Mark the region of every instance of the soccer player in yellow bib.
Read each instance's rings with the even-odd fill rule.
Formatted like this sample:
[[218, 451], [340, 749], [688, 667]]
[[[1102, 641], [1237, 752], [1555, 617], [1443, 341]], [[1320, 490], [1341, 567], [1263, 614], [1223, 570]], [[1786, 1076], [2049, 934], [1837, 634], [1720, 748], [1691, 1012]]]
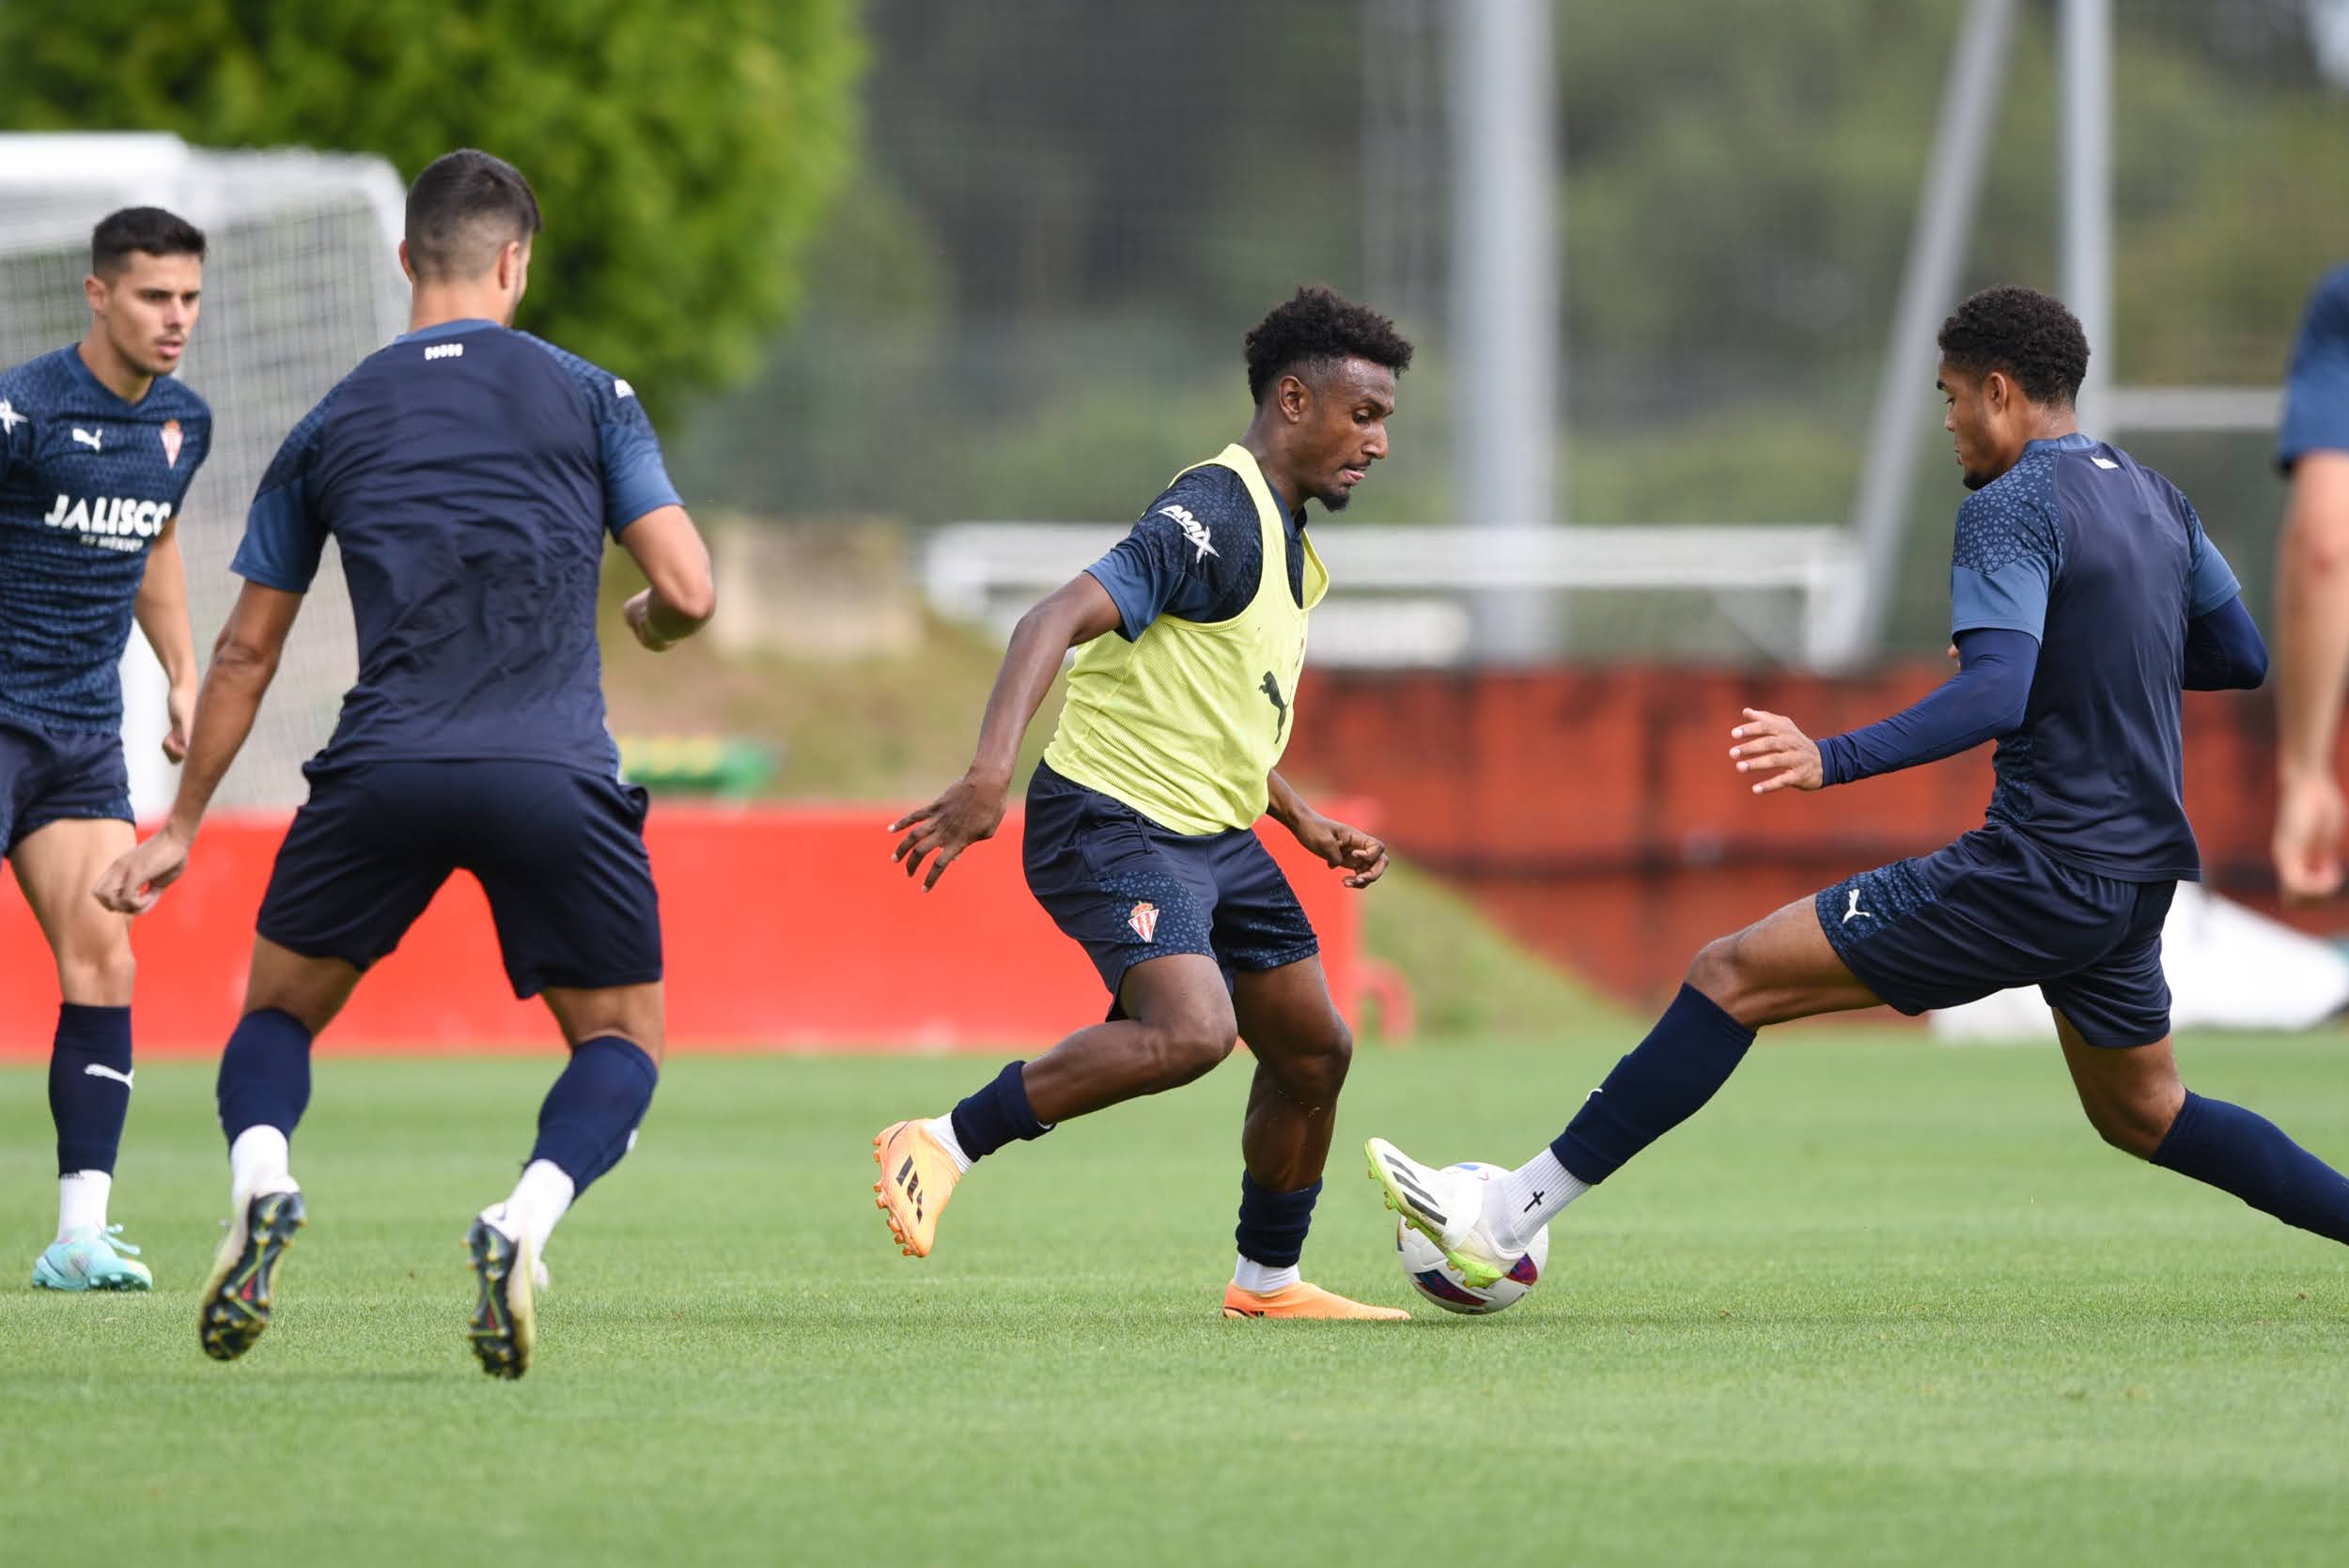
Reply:
[[1307, 501], [1339, 511], [1387, 447], [1397, 379], [1413, 355], [1389, 320], [1325, 288], [1306, 288], [1270, 312], [1244, 341], [1254, 415], [1239, 442], [1175, 478], [1112, 552], [1026, 613], [1010, 640], [969, 770], [930, 803], [897, 821], [895, 861], [930, 889], [967, 848], [998, 831], [1019, 743], [1070, 647], [1079, 648], [1060, 723], [1028, 792], [1024, 863], [1030, 889], [1064, 932], [1084, 946], [1114, 1000], [1108, 1021], [1077, 1031], [1034, 1061], [1015, 1062], [944, 1115], [894, 1123], [875, 1140], [878, 1202], [905, 1253], [927, 1256], [945, 1203], [972, 1162], [1068, 1119], [1193, 1081], [1247, 1039], [1256, 1063], [1242, 1134], [1243, 1167], [1236, 1274], [1222, 1299], [1225, 1317], [1403, 1319], [1408, 1313], [1352, 1301], [1302, 1281], [1299, 1268], [1351, 1051], [1351, 1035], [1331, 1000], [1312, 925], [1253, 829], [1267, 813], [1357, 890], [1384, 873], [1386, 850], [1373, 836], [1314, 812], [1275, 769], [1291, 732], [1308, 617], [1329, 578], [1304, 530]]

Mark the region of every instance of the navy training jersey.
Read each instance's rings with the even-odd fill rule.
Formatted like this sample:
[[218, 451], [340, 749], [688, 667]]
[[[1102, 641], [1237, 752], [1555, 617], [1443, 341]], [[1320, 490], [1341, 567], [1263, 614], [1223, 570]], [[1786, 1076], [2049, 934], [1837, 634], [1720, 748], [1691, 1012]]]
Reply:
[[123, 715], [119, 671], [150, 546], [178, 511], [211, 443], [211, 414], [202, 398], [172, 377], [157, 378], [140, 402], [129, 404], [96, 378], [70, 346], [0, 373], [0, 715], [61, 732], [118, 732]]
[[2077, 434], [2030, 443], [2015, 466], [1968, 498], [1959, 510], [1952, 570], [1952, 634], [1993, 627], [2023, 631], [2040, 640], [2039, 655], [2022, 725], [1999, 742], [1988, 820], [2025, 833], [2060, 862], [2119, 879], [2146, 882], [2199, 878], [2199, 854], [2183, 805], [2181, 701], [2186, 624], [2236, 598], [2239, 584], [2182, 491], [2119, 448]]
[[[1161, 614], [1201, 624], [1215, 624], [1241, 614], [1255, 598], [1261, 579], [1264, 535], [1255, 504], [1242, 476], [1231, 468], [1210, 463], [1183, 473], [1147, 507], [1129, 534], [1087, 570], [1110, 595], [1120, 613], [1119, 634], [1133, 642]], [[1305, 514], [1300, 507], [1285, 518], [1286, 570], [1293, 600], [1302, 606]]]
[[263, 478], [232, 570], [257, 584], [306, 593], [329, 535], [339, 550], [357, 629], [359, 671], [319, 766], [371, 760], [539, 760], [614, 774], [618, 755], [605, 725], [596, 614], [604, 539], [657, 507], [678, 504], [649, 421], [627, 381], [530, 335], [483, 320], [459, 320], [403, 335], [365, 360], [293, 428]]
[[2292, 354], [2278, 440], [2277, 462], [2288, 474], [2301, 456], [2312, 450], [2349, 451], [2349, 265], [2329, 272], [2311, 291]]

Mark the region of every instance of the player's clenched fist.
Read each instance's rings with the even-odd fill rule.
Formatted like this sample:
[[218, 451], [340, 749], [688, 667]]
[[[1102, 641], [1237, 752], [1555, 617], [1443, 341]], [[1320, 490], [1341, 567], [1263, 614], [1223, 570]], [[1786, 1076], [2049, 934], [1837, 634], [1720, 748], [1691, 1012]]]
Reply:
[[2349, 814], [2340, 786], [2328, 772], [2312, 772], [2288, 779], [2282, 790], [2273, 842], [2273, 855], [2279, 885], [2286, 897], [2304, 900], [2330, 897], [2341, 890], [2343, 875], [2341, 852], [2345, 818]]
[[623, 608], [624, 618], [632, 635], [647, 651], [661, 652], [674, 645], [674, 640], [662, 637], [651, 624], [652, 590], [646, 587], [627, 600]]
[[1361, 830], [1315, 813], [1291, 830], [1301, 846], [1331, 867], [1348, 871], [1344, 885], [1355, 889], [1368, 888], [1383, 875], [1389, 862], [1384, 843]]
[[189, 862], [190, 843], [168, 827], [117, 860], [101, 877], [94, 892], [99, 902], [110, 910], [126, 915], [140, 915], [153, 907], [163, 892], [183, 874]]
[[1787, 717], [1748, 707], [1743, 710], [1748, 722], [1730, 732], [1736, 743], [1729, 753], [1740, 774], [1768, 774], [1750, 786], [1758, 796], [1789, 787], [1809, 791], [1823, 787], [1824, 776], [1818, 746]]

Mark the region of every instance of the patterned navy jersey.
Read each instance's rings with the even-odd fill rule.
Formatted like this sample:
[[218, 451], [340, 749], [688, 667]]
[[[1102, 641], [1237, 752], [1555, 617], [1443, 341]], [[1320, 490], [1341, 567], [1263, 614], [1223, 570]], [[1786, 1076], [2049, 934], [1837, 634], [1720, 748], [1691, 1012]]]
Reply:
[[2182, 491], [2115, 446], [2077, 434], [2030, 442], [2013, 468], [1968, 498], [1959, 511], [1952, 567], [1952, 634], [1997, 627], [2038, 638], [2040, 648], [2023, 724], [1999, 741], [1988, 819], [2025, 833], [2060, 862], [2122, 880], [2149, 882], [2197, 878], [2200, 856], [2184, 809], [2181, 699], [2187, 621], [2220, 609], [2240, 593], [2237, 581]]
[[149, 548], [179, 507], [211, 443], [211, 415], [204, 400], [172, 377], [158, 378], [138, 404], [127, 403], [94, 376], [70, 346], [0, 374], [0, 716], [61, 732], [118, 732], [123, 712], [118, 665], [129, 637]]
[[369, 760], [539, 760], [614, 774], [618, 754], [605, 726], [596, 615], [604, 540], [659, 506], [677, 504], [651, 425], [627, 381], [538, 339], [484, 320], [460, 320], [403, 335], [365, 361], [295, 427], [264, 476], [231, 569], [255, 584], [307, 592], [330, 535], [337, 544], [356, 622], [360, 670], [319, 767]]
[[[1221, 622], [1242, 613], [1256, 598], [1263, 569], [1262, 530], [1254, 501], [1241, 476], [1231, 468], [1211, 464], [1185, 472], [1150, 505], [1126, 538], [1086, 570], [1106, 588], [1120, 613], [1119, 633], [1128, 641], [1137, 640], [1160, 614], [1203, 624]], [[1302, 605], [1305, 513], [1301, 507], [1286, 518], [1286, 570], [1293, 599]]]

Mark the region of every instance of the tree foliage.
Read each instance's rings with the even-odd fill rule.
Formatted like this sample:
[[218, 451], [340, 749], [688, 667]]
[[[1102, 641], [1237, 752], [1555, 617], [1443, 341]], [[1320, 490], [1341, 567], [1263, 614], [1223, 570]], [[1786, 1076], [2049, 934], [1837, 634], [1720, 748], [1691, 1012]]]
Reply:
[[384, 155], [407, 177], [452, 147], [474, 145], [511, 160], [534, 180], [546, 218], [520, 324], [627, 374], [660, 407], [692, 387], [733, 380], [752, 370], [799, 290], [799, 256], [850, 165], [863, 49], [852, 0], [483, 0], [459, 8], [435, 0], [370, 0], [365, 5], [315, 4], [315, 0], [198, 0], [162, 8], [135, 0], [86, 0], [66, 23], [51, 6], [0, 3], [0, 115], [18, 129], [163, 129], [213, 147], [299, 145]]

